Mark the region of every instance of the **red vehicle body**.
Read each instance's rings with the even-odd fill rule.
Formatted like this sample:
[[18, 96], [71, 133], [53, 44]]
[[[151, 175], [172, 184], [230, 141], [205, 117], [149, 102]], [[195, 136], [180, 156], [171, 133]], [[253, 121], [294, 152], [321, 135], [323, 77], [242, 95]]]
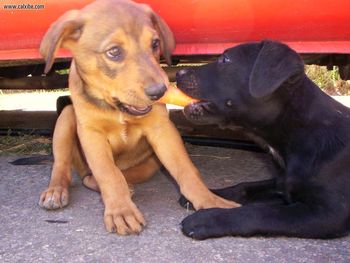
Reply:
[[[282, 41], [288, 44], [300, 53], [337, 53], [350, 54], [350, 0], [301, 0], [297, 1], [263, 0], [180, 0], [173, 1], [155, 0], [136, 0], [148, 4], [167, 21], [175, 35], [177, 43], [175, 55], [204, 55], [221, 53], [224, 49], [246, 41], [256, 41], [269, 38]], [[69, 9], [79, 9], [93, 0], [25, 0], [9, 0], [1, 2], [0, 11], [0, 62], [6, 60], [24, 60], [41, 58], [38, 49], [42, 37], [52, 22]], [[60, 50], [59, 57], [66, 57], [70, 54]], [[36, 9], [38, 5], [45, 5], [40, 9]], [[32, 9], [28, 9], [28, 5], [32, 5]], [[6, 4], [13, 6], [9, 8]]]

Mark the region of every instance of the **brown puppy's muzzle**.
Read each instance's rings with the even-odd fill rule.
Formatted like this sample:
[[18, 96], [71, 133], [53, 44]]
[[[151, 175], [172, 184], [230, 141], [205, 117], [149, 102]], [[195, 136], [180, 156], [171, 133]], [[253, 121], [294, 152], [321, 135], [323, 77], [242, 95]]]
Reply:
[[156, 84], [152, 84], [145, 88], [145, 93], [151, 100], [155, 101], [159, 99], [164, 95], [167, 90], [167, 88], [165, 84], [163, 83], [158, 83]]
[[[137, 116], [141, 116], [146, 114], [151, 111], [152, 107], [152, 105], [144, 106], [145, 107], [136, 106], [120, 101], [118, 97], [112, 97], [112, 105], [113, 105], [123, 112], [132, 115]], [[145, 93], [148, 98], [153, 101], [157, 101], [159, 99], [164, 95], [167, 90], [167, 86], [163, 83], [157, 83], [155, 84], [151, 84], [147, 86], [144, 90]]]
[[142, 107], [144, 108], [137, 107], [130, 105], [122, 103], [119, 103], [117, 106], [122, 112], [127, 113], [131, 115], [137, 116], [141, 116], [146, 114], [151, 111], [152, 107], [153, 106]]
[[141, 116], [146, 114], [151, 111], [152, 107], [153, 106], [139, 107], [135, 106], [124, 103], [123, 103], [116, 97], [112, 97], [112, 99], [114, 106], [118, 108], [121, 111], [128, 114], [136, 116]]

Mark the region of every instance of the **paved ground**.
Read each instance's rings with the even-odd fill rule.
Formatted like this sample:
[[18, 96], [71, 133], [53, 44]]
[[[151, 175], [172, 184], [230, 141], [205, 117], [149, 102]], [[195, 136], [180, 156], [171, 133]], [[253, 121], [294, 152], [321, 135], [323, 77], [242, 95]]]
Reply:
[[[194, 241], [182, 235], [178, 223], [191, 212], [183, 209], [177, 204], [178, 192], [170, 180], [162, 173], [157, 174], [152, 180], [136, 187], [135, 201], [144, 214], [148, 223], [147, 228], [138, 236], [121, 237], [105, 232], [102, 220], [103, 206], [99, 195], [83, 187], [77, 178], [71, 191], [71, 201], [68, 207], [59, 211], [51, 212], [41, 209], [37, 204], [39, 194], [49, 182], [50, 166], [13, 166], [7, 163], [17, 158], [2, 158], [0, 160], [0, 262], [150, 262], [154, 263], [163, 262], [242, 262], [246, 263], [273, 262], [311, 262], [350, 262], [350, 237], [333, 240], [312, 240], [280, 238], [243, 238], [231, 237], [201, 241]], [[192, 158], [202, 172], [206, 182], [211, 187], [218, 187], [230, 185], [240, 181], [267, 177], [268, 169], [268, 160], [265, 155], [233, 150], [191, 146], [189, 150]], [[62, 223], [49, 223], [48, 220], [60, 220]]]

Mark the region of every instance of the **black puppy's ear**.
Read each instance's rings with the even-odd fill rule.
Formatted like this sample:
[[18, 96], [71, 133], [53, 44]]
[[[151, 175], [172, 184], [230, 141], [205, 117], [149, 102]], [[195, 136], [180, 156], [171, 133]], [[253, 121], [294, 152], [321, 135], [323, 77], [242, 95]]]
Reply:
[[256, 98], [264, 97], [271, 94], [276, 90], [287, 80], [292, 77], [297, 77], [304, 73], [304, 66], [303, 62], [297, 53], [286, 45], [275, 41], [266, 40], [261, 43], [262, 47], [259, 53], [252, 70], [249, 81], [249, 91], [252, 96]]

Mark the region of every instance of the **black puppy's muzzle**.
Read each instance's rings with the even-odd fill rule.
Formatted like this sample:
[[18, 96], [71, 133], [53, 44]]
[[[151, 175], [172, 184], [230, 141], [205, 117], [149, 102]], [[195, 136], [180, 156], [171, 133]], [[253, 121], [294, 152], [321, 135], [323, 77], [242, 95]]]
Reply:
[[207, 101], [199, 101], [201, 102], [194, 103], [189, 105], [184, 108], [184, 114], [186, 118], [195, 123], [200, 124], [206, 124], [211, 123], [211, 121], [215, 115], [215, 113], [217, 110], [216, 106], [211, 102]]
[[200, 102], [194, 103], [189, 105], [184, 108], [185, 113], [190, 116], [192, 116], [198, 118], [202, 117], [215, 111], [215, 107], [213, 103], [206, 101], [202, 101]]
[[176, 74], [176, 77], [177, 87], [182, 91], [193, 98], [198, 99], [200, 99], [199, 84], [199, 83], [194, 70], [191, 68], [186, 68], [188, 69], [183, 69], [179, 70]]

